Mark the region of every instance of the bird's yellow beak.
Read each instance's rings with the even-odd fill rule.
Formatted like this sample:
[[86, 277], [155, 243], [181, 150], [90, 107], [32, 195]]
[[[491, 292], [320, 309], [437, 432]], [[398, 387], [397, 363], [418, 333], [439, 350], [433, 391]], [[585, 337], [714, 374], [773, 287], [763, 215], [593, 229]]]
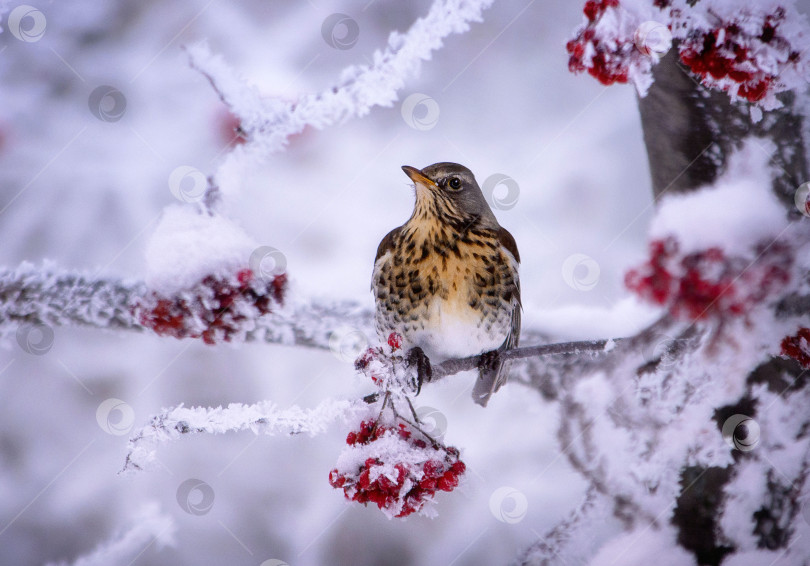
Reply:
[[427, 177], [418, 169], [411, 166], [405, 165], [401, 167], [403, 170], [414, 183], [422, 185], [428, 188], [433, 188], [437, 187], [436, 183]]

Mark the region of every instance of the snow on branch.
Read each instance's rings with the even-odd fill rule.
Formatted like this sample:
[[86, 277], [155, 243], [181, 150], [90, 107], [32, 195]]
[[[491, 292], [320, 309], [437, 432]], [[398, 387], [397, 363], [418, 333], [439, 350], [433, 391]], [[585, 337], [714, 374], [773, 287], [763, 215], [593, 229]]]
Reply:
[[48, 263], [39, 268], [27, 262], [14, 269], [0, 269], [0, 326], [24, 324], [44, 324], [56, 326], [90, 326], [100, 328], [139, 330], [143, 328], [132, 315], [130, 307], [136, 298], [145, 295], [146, 287], [142, 282], [122, 280], [61, 270]]
[[49, 564], [49, 566], [107, 566], [113, 564], [132, 564], [148, 548], [154, 544], [160, 547], [173, 545], [174, 539], [175, 524], [171, 517], [161, 513], [159, 507], [155, 502], [144, 506], [133, 518], [131, 527], [110, 540], [100, 545], [90, 553], [80, 557], [71, 563], [63, 562]]
[[188, 48], [192, 66], [204, 75], [240, 122], [240, 129], [252, 143], [259, 145], [263, 154], [278, 151], [284, 147], [289, 136], [299, 133], [309, 126], [321, 129], [354, 117], [364, 116], [375, 106], [391, 106], [397, 99], [397, 92], [404, 87], [406, 79], [417, 72], [422, 61], [429, 60], [433, 52], [441, 48], [446, 37], [451, 34], [467, 32], [471, 22], [481, 21], [482, 12], [492, 4], [492, 0], [435, 0], [426, 16], [417, 20], [406, 33], [391, 32], [385, 49], [376, 51], [372, 56], [373, 64], [350, 66], [344, 70], [338, 83], [320, 93], [303, 95], [293, 102], [263, 96], [255, 87], [249, 85], [234, 73], [220, 56], [212, 54], [206, 45], [200, 44]]
[[248, 405], [233, 403], [225, 407], [208, 408], [200, 407], [187, 408], [182, 405], [164, 411], [152, 418], [150, 424], [135, 431], [130, 438], [126, 460], [122, 472], [131, 472], [146, 469], [156, 460], [156, 453], [159, 445], [188, 434], [222, 434], [250, 429], [255, 434], [280, 434], [293, 435], [306, 433], [312, 436], [325, 432], [332, 422], [339, 419], [345, 420], [368, 409], [364, 401], [339, 401], [330, 399], [323, 402], [313, 409], [305, 409], [295, 406], [282, 410], [269, 401]]
[[[252, 300], [254, 307], [260, 296], [255, 294], [253, 276], [234, 274], [234, 282], [220, 277], [204, 278], [190, 288], [157, 294], [142, 281], [130, 281], [60, 269], [51, 264], [36, 265], [25, 263], [15, 269], [0, 269], [0, 331], [13, 331], [22, 325], [46, 325], [54, 327], [70, 327], [79, 326], [113, 330], [141, 331], [150, 330], [177, 338], [215, 336], [212, 332], [205, 335], [199, 326], [204, 317], [217, 321], [214, 327], [224, 328], [225, 321], [232, 321], [236, 315], [224, 315], [239, 297]], [[263, 342], [331, 350], [339, 346], [335, 340], [350, 333], [367, 342], [374, 340], [373, 313], [370, 307], [354, 301], [309, 300], [289, 294], [285, 295], [283, 305], [273, 298], [280, 286], [273, 287], [274, 276], [267, 290], [275, 308], [263, 313], [257, 308], [250, 311], [249, 330], [229, 335], [230, 341]], [[546, 337], [538, 330], [526, 329], [523, 334], [526, 342], [541, 342]], [[188, 324], [180, 320], [184, 316], [189, 318]], [[244, 295], [237, 294], [243, 285]], [[190, 310], [196, 303], [199, 310]]]

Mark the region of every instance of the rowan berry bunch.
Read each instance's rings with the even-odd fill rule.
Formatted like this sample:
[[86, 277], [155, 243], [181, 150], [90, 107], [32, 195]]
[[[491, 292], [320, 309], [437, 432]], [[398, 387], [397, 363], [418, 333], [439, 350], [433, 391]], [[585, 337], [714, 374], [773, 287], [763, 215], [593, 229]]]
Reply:
[[610, 10], [619, 10], [619, 0], [589, 0], [584, 5], [583, 12], [587, 19], [587, 23], [579, 29], [575, 37], [565, 45], [569, 56], [569, 71], [576, 73], [586, 71], [602, 83], [608, 85], [615, 83], [627, 83], [631, 58], [640, 54], [635, 52], [633, 37], [623, 39], [609, 36], [600, 32], [599, 26], [603, 17]]
[[663, 240], [653, 240], [650, 244], [650, 259], [641, 267], [630, 270], [625, 277], [625, 283], [628, 288], [653, 303], [667, 307], [673, 315], [693, 320], [744, 315], [757, 305], [765, 301], [788, 283], [794, 256], [786, 245], [774, 244], [755, 250], [755, 260], [751, 261], [744, 258], [727, 256], [720, 248], [710, 248], [699, 252], [681, 253], [677, 242], [673, 237]]
[[[669, 39], [677, 41], [680, 61], [699, 78], [704, 86], [726, 92], [732, 100], [744, 100], [766, 110], [778, 109], [783, 104], [775, 97], [778, 93], [803, 86], [807, 81], [810, 70], [802, 54], [807, 48], [808, 36], [798, 13], [794, 9], [768, 3], [757, 6], [710, 0], [695, 2], [688, 0], [656, 0], [650, 5], [628, 0], [588, 0], [583, 7], [585, 21], [566, 45], [569, 56], [569, 69], [575, 73], [587, 72], [604, 84], [634, 82], [643, 95], [652, 80], [652, 67], [669, 47]], [[669, 36], [659, 51], [647, 49], [646, 41], [652, 29], [656, 34]]]
[[801, 55], [782, 32], [786, 16], [784, 8], [778, 8], [770, 14], [750, 10], [714, 20], [718, 22], [712, 29], [701, 29], [688, 9], [672, 9], [675, 22], [673, 26], [674, 31], [683, 35], [679, 50], [681, 61], [708, 86], [728, 93], [732, 99], [742, 98], [750, 102], [759, 102], [786, 88], [779, 78], [791, 71], [797, 71], [801, 61]]
[[329, 482], [334, 488], [343, 490], [346, 499], [366, 505], [370, 502], [376, 504], [388, 518], [405, 517], [417, 512], [429, 516], [436, 513], [430, 508], [425, 508], [425, 504], [432, 503], [438, 491], [450, 492], [458, 486], [460, 477], [465, 473], [466, 466], [459, 458], [459, 452], [456, 448], [446, 446], [429, 437], [417, 427], [395, 416], [390, 425], [383, 425], [380, 420], [362, 420], [358, 430], [349, 433], [346, 440], [348, 447], [338, 459], [337, 466], [329, 473]]
[[152, 329], [156, 334], [172, 336], [176, 338], [201, 338], [208, 344], [230, 341], [255, 327], [255, 319], [270, 312], [274, 304], [282, 305], [287, 284], [286, 274], [277, 275], [271, 280], [256, 278], [250, 269], [244, 269], [230, 277], [217, 277], [209, 275], [193, 287], [168, 297], [153, 291], [132, 308], [142, 326]]

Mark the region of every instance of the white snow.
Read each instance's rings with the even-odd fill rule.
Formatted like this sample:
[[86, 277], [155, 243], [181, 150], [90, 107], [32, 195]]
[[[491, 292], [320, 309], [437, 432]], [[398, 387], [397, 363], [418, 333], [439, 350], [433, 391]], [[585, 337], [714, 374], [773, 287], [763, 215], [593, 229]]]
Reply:
[[169, 296], [176, 291], [191, 288], [208, 275], [233, 277], [239, 270], [247, 268], [251, 254], [258, 245], [233, 221], [218, 214], [208, 214], [191, 205], [171, 205], [164, 210], [160, 222], [151, 237], [146, 250], [146, 283], [153, 290]]
[[602, 547], [588, 566], [648, 566], [652, 561], [658, 566], [696, 566], [695, 558], [685, 550], [673, 544], [674, 540], [674, 534], [671, 529], [667, 528], [660, 530], [650, 526], [640, 526], [635, 530], [613, 539]]
[[[90, 553], [84, 555], [69, 563], [69, 566], [107, 566], [115, 564], [130, 564], [137, 560], [144, 549], [154, 544], [158, 549], [167, 546], [174, 546], [176, 526], [171, 517], [163, 513], [156, 501], [141, 507], [132, 517], [132, 526], [114, 538], [100, 545]], [[47, 566], [68, 566], [67, 561], [58, 563], [51, 563]]]
[[[627, 336], [658, 314], [626, 297], [621, 274], [647, 254], [645, 226], [653, 211], [633, 90], [603, 86], [568, 73], [561, 46], [581, 16], [581, 3], [539, 2], [524, 6], [490, 2], [371, 3], [363, 11], [331, 0], [317, 3], [176, 3], [147, 8], [137, 1], [42, 4], [49, 26], [40, 42], [26, 45], [5, 32], [0, 36], [3, 107], [0, 111], [1, 263], [7, 267], [51, 257], [59, 268], [143, 279], [145, 250], [150, 285], [165, 292], [195, 283], [202, 276], [244, 267], [257, 241], [282, 250], [304, 296], [349, 301], [348, 312], [373, 306], [367, 284], [379, 238], [409, 217], [413, 199], [398, 166], [449, 160], [470, 165], [480, 181], [495, 173], [507, 174], [521, 183], [515, 207], [495, 212], [520, 245], [525, 325], [574, 339]], [[0, 427], [5, 458], [0, 469], [0, 508], [8, 510], [0, 535], [0, 562], [23, 563], [94, 559], [150, 523], [136, 512], [142, 501], [155, 499], [178, 525], [175, 548], [161, 552], [145, 537], [127, 545], [146, 563], [222, 564], [277, 559], [300, 566], [347, 563], [365, 566], [394, 551], [410, 564], [504, 564], [580, 506], [587, 482], [570, 464], [558, 439], [561, 420], [572, 416], [518, 383], [502, 388], [484, 412], [469, 402], [470, 381], [459, 375], [425, 387], [415, 403], [447, 417], [446, 442], [464, 448], [469, 480], [463, 489], [441, 499], [435, 520], [384, 521], [377, 510], [348, 505], [326, 479], [345, 443], [345, 430], [334, 424], [315, 437], [288, 434], [302, 413], [331, 399], [358, 399], [375, 388], [330, 352], [255, 344], [236, 350], [146, 335], [58, 327], [50, 353], [35, 357], [12, 342], [0, 361]], [[681, 463], [723, 465], [730, 453], [709, 417], [712, 407], [735, 400], [748, 369], [775, 338], [754, 320], [756, 329], [735, 328], [738, 350], [724, 348], [717, 361], [689, 360], [676, 375], [655, 374], [636, 379], [633, 368], [620, 368], [618, 384], [598, 375], [577, 391], [588, 412], [583, 419], [603, 426], [570, 444], [579, 453], [583, 439], [598, 439], [588, 453], [611, 471], [610, 493], [623, 493], [655, 515], [668, 508]], [[136, 425], [155, 435], [148, 451], [156, 470], [124, 479], [117, 475], [126, 452], [125, 439], [102, 430], [95, 418], [98, 406], [111, 396], [130, 404]], [[225, 107], [179, 47], [207, 39], [216, 57], [195, 59], [233, 92], [257, 141], [230, 151], [217, 125]], [[217, 216], [205, 216], [192, 204], [170, 206], [155, 232], [155, 220], [168, 203], [177, 203], [166, 181], [182, 165], [216, 177], [225, 196]], [[562, 550], [585, 564], [599, 545], [622, 531], [610, 500], [600, 499], [598, 512], [585, 513]], [[362, 28], [359, 43], [350, 51], [334, 51], [319, 34], [328, 13], [349, 10]], [[120, 122], [103, 124], [88, 111], [88, 94], [99, 84], [117, 84], [129, 101]], [[204, 478], [217, 493], [209, 515], [189, 517], [174, 501], [178, 487], [186, 478]], [[440, 119], [429, 132], [408, 127], [396, 102], [417, 91], [427, 94], [441, 107]], [[600, 279], [587, 294], [566, 284], [560, 268], [571, 254], [585, 254], [599, 262]], [[489, 501], [502, 485], [521, 491], [529, 505], [521, 521], [506, 525], [491, 515]], [[184, 403], [178, 412], [204, 430], [231, 433], [189, 435], [149, 425], [151, 416]], [[662, 562], [670, 534], [640, 533], [630, 558], [647, 550]], [[298, 114], [273, 114], [281, 122], [252, 124], [255, 108], [285, 109], [299, 103]], [[301, 333], [323, 341], [335, 328], [313, 315]], [[623, 537], [602, 548], [605, 557], [637, 539]], [[796, 456], [763, 443], [780, 464]], [[802, 522], [794, 559], [810, 538]], [[747, 475], [729, 488], [745, 494]], [[283, 434], [255, 436], [265, 428]]]
[[765, 140], [749, 138], [740, 150], [730, 155], [726, 170], [713, 186], [685, 194], [666, 194], [661, 198], [656, 216], [651, 225], [650, 234], [651, 239], [664, 239], [673, 235], [679, 243], [679, 249], [685, 254], [717, 247], [726, 251], [727, 255], [749, 256], [752, 252], [752, 247], [763, 242], [770, 242], [784, 230], [787, 224], [786, 210], [778, 201], [772, 190], [770, 169], [768, 162], [774, 148]]

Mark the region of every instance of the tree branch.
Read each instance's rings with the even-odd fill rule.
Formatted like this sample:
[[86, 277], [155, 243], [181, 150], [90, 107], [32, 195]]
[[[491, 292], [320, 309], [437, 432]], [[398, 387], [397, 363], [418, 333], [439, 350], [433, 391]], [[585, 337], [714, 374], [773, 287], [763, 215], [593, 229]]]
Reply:
[[[609, 353], [621, 339], [576, 341], [524, 347], [507, 350], [500, 353], [500, 359], [505, 360], [517, 360], [554, 355], [573, 355], [585, 353]], [[437, 381], [449, 375], [478, 368], [483, 355], [476, 355], [468, 357], [448, 360], [433, 366], [431, 381]]]

